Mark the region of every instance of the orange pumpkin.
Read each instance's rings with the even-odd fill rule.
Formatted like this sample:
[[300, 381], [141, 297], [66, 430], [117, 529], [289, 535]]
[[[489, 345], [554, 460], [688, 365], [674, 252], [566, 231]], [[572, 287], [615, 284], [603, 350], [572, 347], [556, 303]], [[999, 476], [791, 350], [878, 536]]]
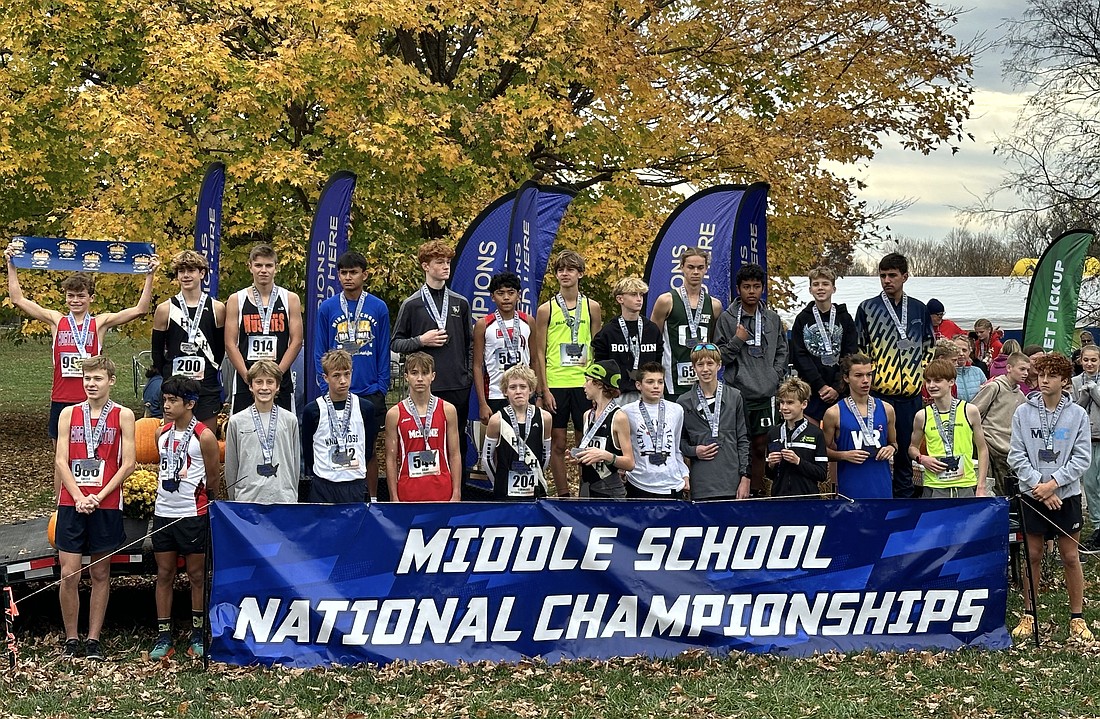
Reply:
[[161, 419], [151, 417], [138, 419], [135, 426], [136, 452], [136, 459], [139, 464], [159, 464], [159, 451], [157, 441], [161, 424]]
[[56, 525], [58, 514], [56, 510], [50, 516], [47, 527], [47, 538], [51, 547], [57, 549], [55, 542]]

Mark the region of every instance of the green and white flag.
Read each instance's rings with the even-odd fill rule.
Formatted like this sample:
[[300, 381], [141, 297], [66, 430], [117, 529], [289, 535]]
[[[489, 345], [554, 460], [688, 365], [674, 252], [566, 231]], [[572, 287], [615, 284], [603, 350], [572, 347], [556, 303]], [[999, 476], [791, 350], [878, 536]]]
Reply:
[[1077, 314], [1079, 294], [1087, 252], [1095, 234], [1089, 230], [1072, 230], [1061, 235], [1051, 243], [1040, 258], [1035, 268], [1028, 294], [1024, 317], [1023, 345], [1036, 344], [1043, 347], [1046, 352], [1057, 351], [1067, 356], [1071, 354]]

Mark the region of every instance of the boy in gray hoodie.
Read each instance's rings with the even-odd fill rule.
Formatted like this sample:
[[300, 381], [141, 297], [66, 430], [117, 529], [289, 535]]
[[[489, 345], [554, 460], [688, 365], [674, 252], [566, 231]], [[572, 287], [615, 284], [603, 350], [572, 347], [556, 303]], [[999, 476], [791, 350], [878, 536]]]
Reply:
[[777, 313], [763, 306], [762, 299], [766, 278], [762, 268], [755, 264], [745, 264], [737, 271], [736, 282], [738, 297], [717, 319], [715, 331], [715, 343], [720, 350], [724, 369], [724, 382], [740, 391], [744, 402], [747, 428], [751, 444], [751, 490], [754, 497], [764, 493], [765, 458], [768, 442], [768, 432], [776, 421], [776, 392], [787, 369], [788, 351], [786, 336]]
[[1016, 409], [1013, 417], [1009, 464], [1018, 477], [1021, 519], [1027, 535], [1032, 591], [1023, 591], [1024, 613], [1012, 634], [1015, 639], [1026, 639], [1035, 629], [1030, 605], [1032, 593], [1037, 593], [1045, 533], [1052, 528], [1056, 531], [1070, 607], [1070, 637], [1089, 642], [1093, 637], [1083, 618], [1083, 575], [1077, 548], [1082, 524], [1081, 481], [1091, 462], [1091, 434], [1088, 416], [1083, 408], [1073, 403], [1064, 389], [1072, 376], [1073, 367], [1069, 359], [1057, 352], [1035, 358], [1032, 367], [1038, 378], [1039, 390], [1030, 394], [1026, 402]]
[[1082, 479], [1082, 487], [1094, 531], [1089, 541], [1084, 544], [1090, 550], [1100, 549], [1100, 348], [1096, 345], [1086, 345], [1081, 348], [1078, 359], [1083, 372], [1072, 379], [1071, 395], [1074, 401], [1085, 409], [1088, 414], [1091, 425], [1091, 434], [1092, 464]]

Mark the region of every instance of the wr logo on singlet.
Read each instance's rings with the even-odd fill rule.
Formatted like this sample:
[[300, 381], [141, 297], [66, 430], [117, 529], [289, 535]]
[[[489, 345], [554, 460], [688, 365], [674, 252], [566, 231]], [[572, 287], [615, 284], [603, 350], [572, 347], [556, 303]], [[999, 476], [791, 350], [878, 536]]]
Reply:
[[[855, 449], [863, 449], [865, 445], [866, 441], [862, 431], [851, 431], [852, 442]], [[882, 446], [880, 432], [880, 430], [875, 429], [873, 433], [875, 443], [872, 447], [877, 448]]]

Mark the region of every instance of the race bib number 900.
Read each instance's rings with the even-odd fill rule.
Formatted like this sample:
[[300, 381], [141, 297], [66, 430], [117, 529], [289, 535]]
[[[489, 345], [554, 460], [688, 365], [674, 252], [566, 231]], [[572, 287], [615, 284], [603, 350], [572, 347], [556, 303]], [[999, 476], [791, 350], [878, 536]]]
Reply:
[[103, 484], [104, 468], [104, 462], [101, 460], [72, 460], [70, 468], [75, 481], [78, 486], [93, 486], [98, 487]]

